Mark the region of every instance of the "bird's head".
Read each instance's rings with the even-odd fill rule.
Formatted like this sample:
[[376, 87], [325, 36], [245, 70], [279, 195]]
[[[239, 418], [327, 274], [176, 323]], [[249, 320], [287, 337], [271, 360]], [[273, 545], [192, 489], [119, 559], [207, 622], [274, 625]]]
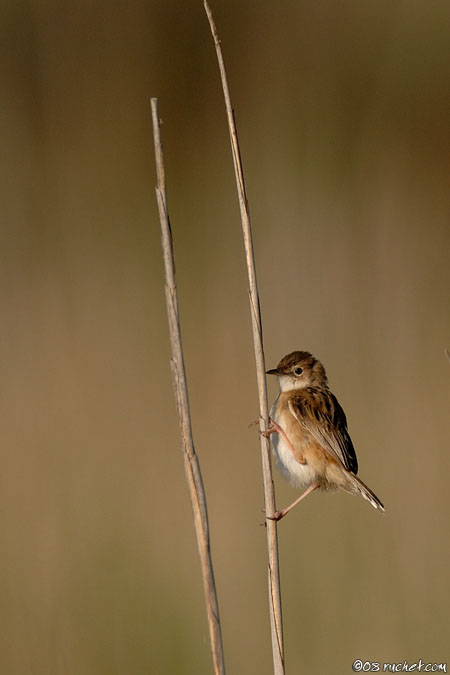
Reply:
[[327, 376], [323, 366], [311, 353], [304, 351], [294, 351], [283, 358], [279, 363], [275, 369], [268, 370], [267, 374], [275, 375], [279, 378], [279, 382], [281, 391], [290, 391], [294, 389], [301, 389], [307, 387], [327, 387]]

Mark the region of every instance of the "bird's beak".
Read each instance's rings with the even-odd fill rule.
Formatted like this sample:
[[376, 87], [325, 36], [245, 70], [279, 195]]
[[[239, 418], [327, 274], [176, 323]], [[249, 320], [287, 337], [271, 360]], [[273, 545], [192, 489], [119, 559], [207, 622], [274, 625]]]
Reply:
[[273, 369], [266, 371], [266, 374], [275, 375], [279, 375], [280, 373], [278, 369], [276, 368], [274, 369]]

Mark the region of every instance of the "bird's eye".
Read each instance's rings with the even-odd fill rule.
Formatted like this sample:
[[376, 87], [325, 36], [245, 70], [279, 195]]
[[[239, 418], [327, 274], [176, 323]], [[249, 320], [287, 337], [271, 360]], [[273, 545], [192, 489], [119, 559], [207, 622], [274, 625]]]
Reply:
[[300, 366], [294, 368], [294, 374], [297, 375], [301, 375], [303, 371], [303, 370]]

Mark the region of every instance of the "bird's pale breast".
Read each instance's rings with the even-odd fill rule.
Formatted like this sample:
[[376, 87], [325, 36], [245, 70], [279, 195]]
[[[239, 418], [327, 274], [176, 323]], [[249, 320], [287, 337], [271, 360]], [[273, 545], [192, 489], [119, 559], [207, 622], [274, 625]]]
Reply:
[[274, 454], [278, 467], [286, 479], [294, 486], [304, 488], [319, 478], [320, 474], [325, 470], [325, 459], [323, 450], [319, 448], [311, 436], [298, 422], [293, 416], [288, 407], [288, 400], [289, 392], [280, 394], [274, 403], [270, 414], [272, 418], [284, 431], [294, 449], [295, 454], [280, 434], [276, 433], [271, 436]]

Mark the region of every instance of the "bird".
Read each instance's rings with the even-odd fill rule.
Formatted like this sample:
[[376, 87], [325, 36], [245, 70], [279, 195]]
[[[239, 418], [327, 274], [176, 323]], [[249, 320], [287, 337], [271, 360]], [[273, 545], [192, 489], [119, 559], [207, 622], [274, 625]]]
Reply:
[[376, 509], [385, 510], [383, 503], [357, 475], [358, 463], [355, 450], [348, 430], [346, 416], [336, 397], [329, 389], [327, 375], [322, 363], [307, 351], [294, 351], [282, 358], [275, 369], [267, 370], [265, 374], [278, 376], [280, 391], [271, 408], [268, 430], [262, 433], [270, 438], [276, 462], [284, 477], [293, 485], [304, 489], [301, 495], [291, 504], [268, 518], [278, 521], [307, 496], [317, 489], [333, 491], [339, 490], [360, 495]]

